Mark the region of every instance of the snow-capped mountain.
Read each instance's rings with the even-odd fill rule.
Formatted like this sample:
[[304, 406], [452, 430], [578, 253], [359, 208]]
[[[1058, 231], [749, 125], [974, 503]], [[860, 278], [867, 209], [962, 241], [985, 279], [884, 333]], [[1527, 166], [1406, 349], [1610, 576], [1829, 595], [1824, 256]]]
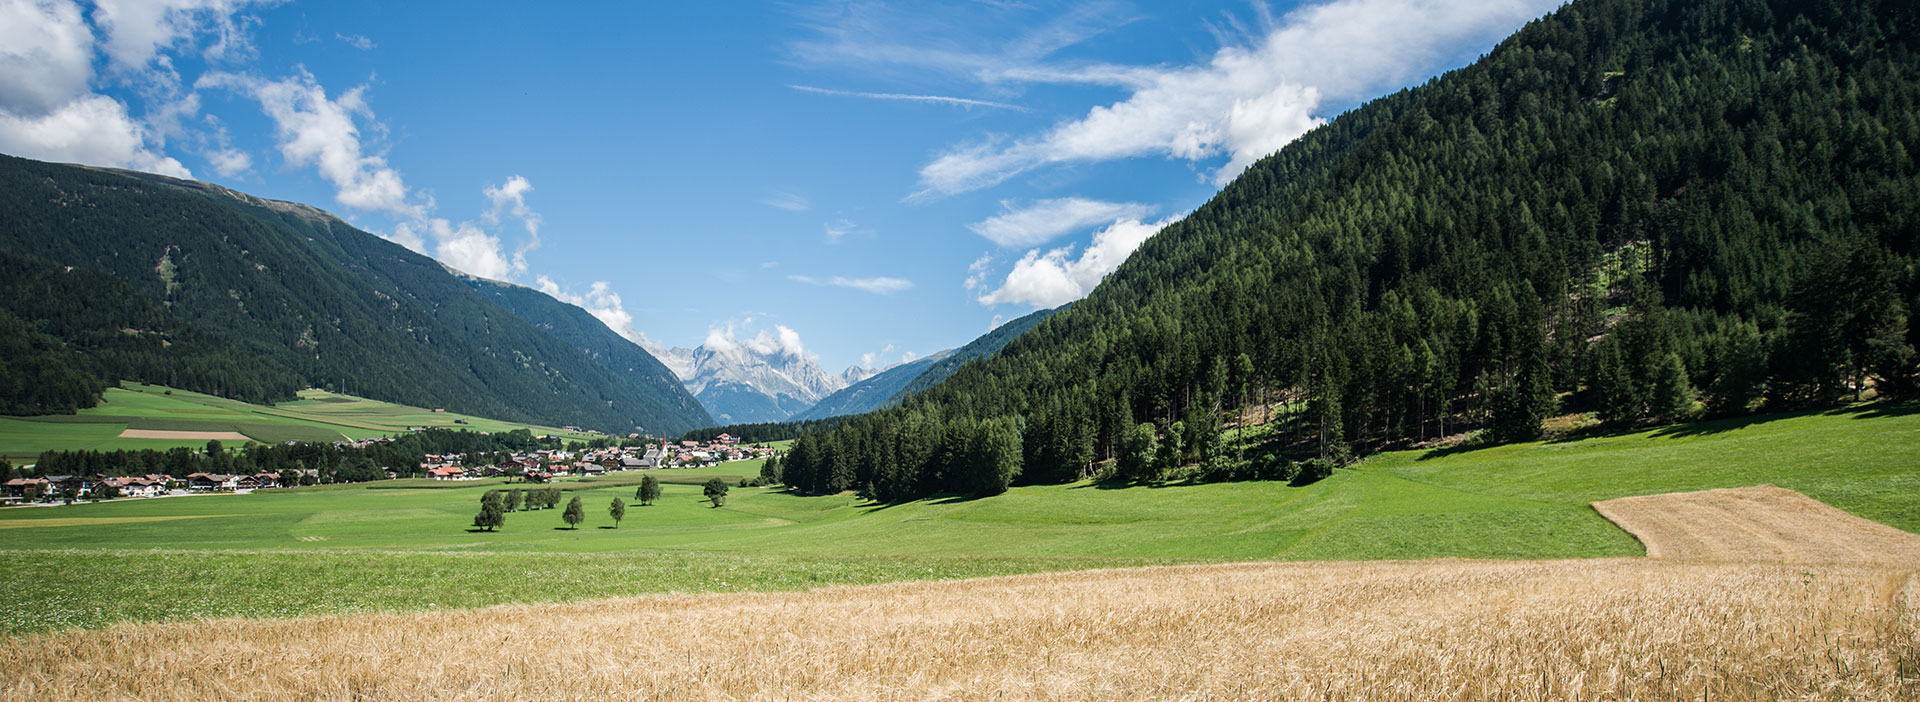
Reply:
[[781, 344], [764, 337], [740, 339], [715, 335], [695, 349], [673, 348], [654, 353], [672, 371], [718, 422], [725, 424], [782, 421], [806, 409], [824, 397], [851, 384], [849, 373], [829, 374], [793, 344]]

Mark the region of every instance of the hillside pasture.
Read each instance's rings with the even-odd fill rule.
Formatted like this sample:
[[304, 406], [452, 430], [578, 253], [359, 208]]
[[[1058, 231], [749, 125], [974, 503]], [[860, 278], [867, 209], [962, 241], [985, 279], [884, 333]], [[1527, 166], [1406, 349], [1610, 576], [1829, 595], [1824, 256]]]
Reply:
[[256, 405], [189, 391], [125, 382], [121, 387], [106, 389], [101, 404], [72, 415], [28, 417], [0, 417], [0, 455], [19, 461], [30, 460], [45, 450], [165, 450], [177, 447], [200, 448], [211, 438], [232, 442], [282, 443], [288, 441], [327, 442], [400, 434], [419, 426], [495, 432], [526, 428], [538, 435], [553, 435], [583, 441], [594, 435], [548, 427], [518, 424], [363, 399], [319, 390], [301, 390], [300, 399], [271, 406]]

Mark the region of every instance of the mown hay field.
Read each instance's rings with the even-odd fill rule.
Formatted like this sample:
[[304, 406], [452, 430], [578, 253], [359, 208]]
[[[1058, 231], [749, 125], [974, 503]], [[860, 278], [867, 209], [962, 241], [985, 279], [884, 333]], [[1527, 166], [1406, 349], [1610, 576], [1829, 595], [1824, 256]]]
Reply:
[[1159, 567], [821, 589], [807, 592], [652, 596], [554, 605], [520, 605], [451, 612], [119, 625], [102, 630], [17, 637], [0, 642], [0, 698], [48, 700], [122, 698], [152, 700], [255, 699], [758, 699], [837, 700], [1043, 699], [1386, 699], [1453, 700], [1702, 699], [1729, 700], [1822, 699], [1910, 700], [1920, 693], [1920, 580], [1910, 568], [1679, 563], [1642, 558], [1542, 562], [1459, 561], [1250, 564]]

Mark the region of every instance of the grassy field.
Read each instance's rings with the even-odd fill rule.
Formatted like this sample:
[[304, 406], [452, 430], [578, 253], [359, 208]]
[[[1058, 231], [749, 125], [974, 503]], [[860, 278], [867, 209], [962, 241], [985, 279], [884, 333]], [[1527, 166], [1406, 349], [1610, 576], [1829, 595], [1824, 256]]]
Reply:
[[30, 460], [44, 450], [131, 450], [205, 446], [205, 439], [149, 439], [119, 438], [128, 429], [195, 432], [235, 432], [264, 443], [358, 439], [402, 433], [413, 427], [468, 428], [487, 432], [527, 428], [535, 433], [586, 439], [589, 435], [534, 425], [525, 425], [364, 399], [320, 390], [302, 390], [297, 400], [266, 407], [188, 391], [125, 382], [121, 387], [107, 389], [101, 404], [75, 414], [38, 417], [0, 417], [0, 457]]
[[1446, 557], [1535, 559], [1642, 555], [1640, 543], [1595, 513], [1589, 502], [1635, 495], [1771, 483], [1908, 532], [1920, 532], [1920, 414], [1911, 405], [1728, 421], [1577, 441], [1381, 455], [1308, 487], [1253, 483], [1124, 488], [1090, 484], [1021, 487], [989, 500], [941, 498], [893, 506], [866, 504], [851, 496], [799, 497], [764, 488], [735, 488], [725, 509], [704, 504], [697, 483], [717, 474], [732, 480], [758, 472], [757, 461], [656, 473], [667, 482], [659, 505], [631, 507], [620, 529], [611, 529], [606, 506], [616, 496], [632, 501], [637, 473], [563, 484], [569, 495], [584, 497], [589, 521], [579, 530], [564, 529], [559, 510], [511, 513], [498, 533], [472, 533], [467, 528], [487, 485], [421, 481], [0, 511], [6, 553], [0, 571], [14, 602], [0, 631], [22, 632], [116, 621], [456, 607], [513, 602], [547, 602], [648, 592], [799, 588], [819, 584], [1201, 561], [1415, 559]]

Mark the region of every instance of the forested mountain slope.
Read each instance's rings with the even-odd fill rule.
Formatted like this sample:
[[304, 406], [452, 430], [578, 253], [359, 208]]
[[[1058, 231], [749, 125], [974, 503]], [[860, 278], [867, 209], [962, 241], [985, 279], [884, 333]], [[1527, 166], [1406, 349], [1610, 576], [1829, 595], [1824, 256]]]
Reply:
[[1037, 311], [1005, 323], [959, 348], [942, 351], [907, 364], [903, 364], [841, 390], [821, 400], [813, 407], [793, 417], [794, 422], [863, 413], [899, 404], [906, 396], [937, 384], [951, 375], [967, 362], [984, 358], [998, 351], [1015, 338], [1031, 329], [1056, 310], [1047, 309]]
[[670, 369], [636, 343], [614, 332], [602, 322], [580, 307], [562, 302], [545, 293], [509, 283], [462, 275], [469, 286], [526, 321], [579, 350], [595, 363], [625, 380], [645, 401], [641, 423], [663, 436], [712, 425], [713, 419]]
[[869, 412], [892, 404], [891, 400], [908, 384], [913, 382], [938, 361], [953, 353], [951, 348], [921, 359], [898, 365], [841, 389], [822, 399], [811, 407], [793, 416], [790, 421], [796, 422]]
[[[655, 405], [654, 397], [568, 344], [477, 293], [439, 264], [308, 206], [263, 200], [211, 185], [156, 176], [0, 157], [1, 255], [65, 292], [29, 291], [0, 300], [0, 309], [40, 329], [34, 343], [59, 340], [70, 367], [100, 366], [92, 376], [68, 374], [61, 387], [97, 387], [123, 378], [167, 384], [254, 401], [291, 397], [294, 390], [311, 384], [389, 401], [521, 421], [628, 431], [637, 426], [664, 434], [701, 424], [703, 417]], [[188, 338], [209, 353], [187, 355], [170, 350]], [[130, 358], [110, 363], [101, 351], [111, 346]], [[74, 402], [44, 404], [40, 411], [72, 411]], [[78, 276], [63, 283], [48, 276], [49, 269]], [[73, 282], [82, 278], [107, 281], [98, 285]], [[115, 334], [147, 342], [129, 345]], [[102, 306], [121, 311], [102, 316]]]
[[[1210, 202], [1148, 241], [1085, 300], [1051, 317], [985, 363], [971, 365], [901, 405], [801, 439], [786, 469], [787, 482], [809, 492], [859, 488], [885, 500], [949, 491], [995, 493], [1014, 475], [1033, 481], [1071, 480], [1101, 458], [1118, 457], [1125, 476], [1145, 479], [1196, 462], [1215, 475], [1246, 474], [1219, 438], [1227, 410], [1253, 404], [1286, 419], [1255, 461], [1345, 453], [1483, 427], [1496, 439], [1528, 439], [1554, 411], [1591, 411], [1617, 424], [1838, 402], [1869, 386], [1886, 395], [1913, 392], [1920, 187], [1913, 149], [1920, 147], [1920, 5], [1904, 0], [1662, 2], [1581, 0], [1529, 25], [1475, 64], [1348, 112], [1251, 167]], [[1159, 440], [1159, 460], [1129, 460]]]

